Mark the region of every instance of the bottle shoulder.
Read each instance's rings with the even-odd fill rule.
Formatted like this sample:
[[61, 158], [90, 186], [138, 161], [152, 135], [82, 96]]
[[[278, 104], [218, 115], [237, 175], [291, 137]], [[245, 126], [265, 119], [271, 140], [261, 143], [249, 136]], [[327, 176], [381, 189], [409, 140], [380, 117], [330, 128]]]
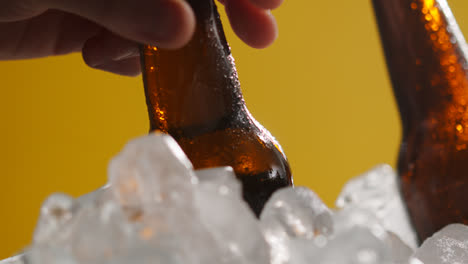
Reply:
[[178, 139], [180, 145], [191, 159], [196, 168], [223, 166], [231, 166], [237, 173], [241, 172], [244, 174], [258, 174], [273, 168], [283, 170], [290, 170], [286, 158], [275, 139], [268, 133], [264, 133], [257, 127], [244, 128], [228, 128], [207, 133], [189, 138], [182, 137]]

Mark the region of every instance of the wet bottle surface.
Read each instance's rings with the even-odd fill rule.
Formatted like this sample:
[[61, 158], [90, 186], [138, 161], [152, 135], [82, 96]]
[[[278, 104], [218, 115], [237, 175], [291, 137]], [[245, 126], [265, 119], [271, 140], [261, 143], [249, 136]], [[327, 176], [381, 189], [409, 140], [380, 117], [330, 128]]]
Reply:
[[403, 128], [403, 134], [398, 163], [401, 190], [407, 205], [411, 219], [421, 242], [443, 227], [451, 223], [461, 223], [468, 224], [468, 131], [468, 52], [466, 43], [445, 0], [373, 0], [374, 7], [395, 95], [400, 111]]
[[151, 46], [143, 46], [142, 51], [143, 74], [151, 131], [161, 131], [174, 137], [197, 169], [221, 166], [231, 166], [242, 183], [244, 198], [258, 216], [269, 196], [277, 189], [293, 185], [289, 165], [279, 145], [267, 130], [262, 127], [249, 113], [243, 99], [233, 58], [226, 40], [217, 10], [213, 0], [187, 0], [194, 10], [197, 22], [195, 34], [189, 44], [178, 50], [166, 50]]

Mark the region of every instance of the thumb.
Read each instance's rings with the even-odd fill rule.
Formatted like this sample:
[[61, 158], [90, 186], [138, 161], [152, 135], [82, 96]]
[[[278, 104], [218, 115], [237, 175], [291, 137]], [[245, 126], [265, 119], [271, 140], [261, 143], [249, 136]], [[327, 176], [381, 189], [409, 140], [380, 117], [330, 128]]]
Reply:
[[191, 8], [184, 0], [135, 0], [131, 1], [127, 0], [46, 0], [42, 2], [47, 2], [47, 8], [52, 8], [76, 14], [92, 21], [125, 38], [141, 43], [156, 45], [163, 48], [178, 48], [183, 46], [190, 40], [195, 28], [195, 17]]

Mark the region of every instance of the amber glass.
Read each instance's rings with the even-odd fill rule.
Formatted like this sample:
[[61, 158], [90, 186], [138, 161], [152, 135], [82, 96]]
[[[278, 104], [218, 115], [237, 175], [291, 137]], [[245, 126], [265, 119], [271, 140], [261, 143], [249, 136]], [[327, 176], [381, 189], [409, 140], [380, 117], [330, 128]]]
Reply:
[[398, 164], [401, 191], [405, 200], [414, 226], [421, 242], [449, 223], [468, 223], [468, 85], [467, 46], [448, 5], [446, 0], [373, 0], [377, 20], [397, 103], [400, 111], [403, 128], [402, 142], [399, 155]]
[[151, 129], [167, 133], [174, 137], [197, 169], [221, 166], [231, 166], [242, 183], [244, 197], [254, 211], [258, 215], [269, 197], [276, 189], [293, 185], [289, 165], [281, 148], [274, 138], [249, 114], [243, 99], [233, 58], [226, 40], [218, 13], [213, 0], [188, 0], [195, 12], [197, 22], [195, 34], [188, 45], [178, 50], [166, 50], [151, 46], [143, 46], [142, 52], [143, 75]]

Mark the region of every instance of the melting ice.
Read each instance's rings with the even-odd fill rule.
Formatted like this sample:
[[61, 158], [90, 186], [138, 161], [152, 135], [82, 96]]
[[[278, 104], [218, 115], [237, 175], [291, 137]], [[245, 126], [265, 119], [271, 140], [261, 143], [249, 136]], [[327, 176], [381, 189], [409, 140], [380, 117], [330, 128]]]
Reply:
[[396, 175], [389, 165], [380, 165], [347, 183], [336, 202], [337, 210], [329, 209], [313, 191], [304, 187], [286, 188], [273, 193], [258, 221], [242, 199], [241, 187], [230, 167], [194, 171], [191, 164], [175, 141], [167, 135], [154, 134], [131, 141], [110, 163], [108, 173], [108, 185], [76, 200], [65, 194], [54, 194], [44, 202], [31, 245], [20, 255], [0, 261], [0, 264], [108, 264], [146, 263], [157, 264], [343, 264], [468, 264], [468, 227], [460, 224], [449, 225], [424, 242], [420, 248], [416, 248], [416, 241], [396, 185]]

